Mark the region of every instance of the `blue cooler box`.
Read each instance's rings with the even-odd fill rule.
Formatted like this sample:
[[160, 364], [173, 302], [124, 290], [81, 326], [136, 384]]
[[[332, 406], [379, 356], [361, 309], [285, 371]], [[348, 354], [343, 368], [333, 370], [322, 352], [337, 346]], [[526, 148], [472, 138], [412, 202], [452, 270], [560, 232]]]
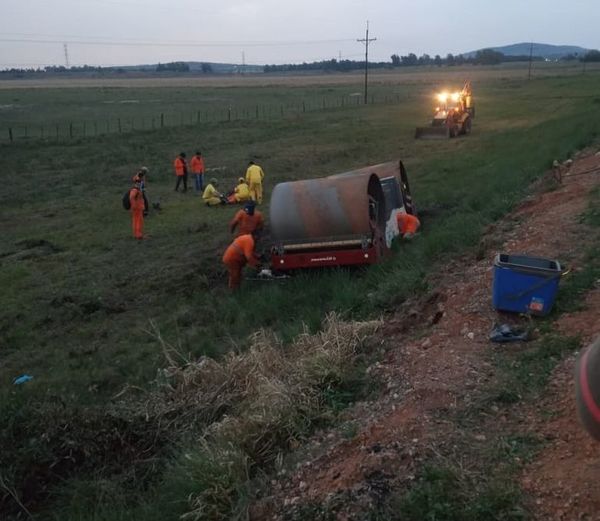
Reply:
[[493, 306], [498, 310], [539, 315], [546, 315], [550, 312], [555, 300], [562, 271], [561, 267], [558, 261], [520, 255], [497, 254], [494, 261], [493, 296]]

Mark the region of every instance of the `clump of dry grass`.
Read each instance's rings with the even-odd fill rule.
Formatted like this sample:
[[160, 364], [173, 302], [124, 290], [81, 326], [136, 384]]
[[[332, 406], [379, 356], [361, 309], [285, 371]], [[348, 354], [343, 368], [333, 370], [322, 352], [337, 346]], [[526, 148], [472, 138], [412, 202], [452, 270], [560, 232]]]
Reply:
[[312, 423], [324, 413], [326, 392], [344, 383], [354, 371], [358, 358], [364, 350], [368, 338], [380, 325], [380, 321], [358, 322], [343, 322], [335, 313], [326, 317], [321, 331], [313, 335], [306, 331], [287, 347], [272, 333], [262, 330], [253, 335], [250, 349], [242, 353], [230, 353], [220, 361], [204, 358], [198, 361], [178, 364], [172, 350], [166, 346], [169, 366], [163, 373], [167, 383], [157, 406], [166, 414], [188, 408], [187, 418], [201, 419], [208, 423], [195, 450], [180, 460], [179, 469], [198, 485], [189, 498], [190, 511], [183, 518], [195, 520], [224, 518], [235, 512], [235, 500], [248, 475], [257, 467], [271, 464], [290, 442], [308, 431]]

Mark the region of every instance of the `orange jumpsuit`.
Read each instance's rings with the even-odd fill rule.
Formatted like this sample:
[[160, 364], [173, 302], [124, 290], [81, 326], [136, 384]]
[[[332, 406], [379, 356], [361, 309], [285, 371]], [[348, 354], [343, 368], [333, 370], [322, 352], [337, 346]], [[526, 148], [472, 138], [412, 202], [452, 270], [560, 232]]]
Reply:
[[253, 215], [249, 215], [243, 210], [239, 210], [230, 223], [230, 229], [232, 233], [238, 226], [237, 236], [249, 234], [257, 230], [261, 230], [264, 226], [264, 219], [262, 213], [257, 210], [255, 210]]
[[416, 233], [420, 226], [420, 222], [418, 218], [412, 214], [402, 213], [397, 213], [397, 221], [400, 234], [402, 237], [406, 234], [412, 234]]
[[134, 186], [129, 193], [129, 197], [131, 206], [132, 228], [134, 238], [139, 239], [143, 239], [143, 227], [144, 219], [143, 214], [145, 207], [143, 195], [140, 189]]
[[226, 250], [223, 256], [223, 262], [227, 268], [229, 273], [229, 278], [228, 285], [231, 290], [235, 290], [240, 287], [242, 278], [242, 269], [247, 263], [255, 268], [258, 264], [258, 260], [255, 255], [254, 250], [255, 243], [254, 238], [249, 234], [239, 236], [235, 239]]

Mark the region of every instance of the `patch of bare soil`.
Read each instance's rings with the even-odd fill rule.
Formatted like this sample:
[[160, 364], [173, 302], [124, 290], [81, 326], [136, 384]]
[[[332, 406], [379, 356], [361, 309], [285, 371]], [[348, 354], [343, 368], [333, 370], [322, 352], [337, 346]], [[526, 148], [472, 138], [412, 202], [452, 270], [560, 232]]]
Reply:
[[[343, 504], [336, 510], [338, 519], [356, 519], [357, 511], [377, 503], [386, 490], [403, 490], [410, 484], [424, 459], [457, 435], [472, 437], [472, 443], [486, 442], [484, 432], [456, 433], [454, 425], [445, 419], [445, 414], [468, 406], [477, 392], [494, 378], [494, 368], [489, 361], [489, 352], [494, 346], [487, 338], [495, 322], [519, 322], [519, 317], [498, 314], [491, 306], [492, 259], [495, 252], [521, 253], [565, 260], [570, 266], [577, 267], [585, 248], [586, 233], [578, 218], [588, 205], [590, 190], [600, 182], [600, 175], [566, 176], [558, 189], [544, 193], [541, 189], [504, 220], [488, 229], [483, 247], [487, 250], [480, 261], [464, 258], [454, 262], [432, 282], [435, 292], [424, 299], [407, 302], [395, 313], [387, 318], [382, 339], [387, 347], [384, 360], [369, 368], [367, 372], [385, 382], [385, 390], [375, 402], [360, 403], [345, 413], [345, 421], [355, 428], [355, 435], [345, 437], [340, 429], [316, 433], [307, 448], [305, 460], [297, 463], [293, 471], [280, 471], [278, 480], [273, 481], [270, 493], [252, 509], [253, 519], [286, 519], [305, 504], [323, 504], [342, 497]], [[575, 417], [569, 364], [557, 374], [547, 399], [554, 404], [557, 414], [550, 422], [537, 418], [538, 428], [553, 440], [529, 468], [530, 472], [524, 479], [525, 488], [540, 501], [534, 502], [541, 520], [561, 508], [564, 516], [556, 519], [578, 519], [579, 512], [600, 512], [600, 495], [591, 493], [600, 476], [600, 460], [594, 460], [597, 448], [579, 426]], [[598, 333], [597, 298], [592, 294], [586, 311], [562, 317], [558, 327], [568, 335], [589, 331], [589, 338]], [[600, 157], [589, 152], [579, 156], [571, 168], [573, 174], [600, 165]]]
[[[533, 416], [535, 421], [532, 427], [547, 440], [547, 444], [537, 459], [526, 468], [522, 480], [523, 488], [534, 501], [536, 519], [561, 521], [580, 520], [600, 520], [600, 445], [585, 432], [579, 423], [576, 412], [574, 382], [575, 355], [564, 361], [557, 369], [547, 390], [546, 398], [539, 405], [539, 409], [548, 411], [551, 416], [549, 420]], [[560, 331], [567, 334], [580, 334], [585, 345], [591, 343], [600, 333], [600, 289], [596, 288], [588, 294], [583, 311], [562, 315], [557, 324]]]

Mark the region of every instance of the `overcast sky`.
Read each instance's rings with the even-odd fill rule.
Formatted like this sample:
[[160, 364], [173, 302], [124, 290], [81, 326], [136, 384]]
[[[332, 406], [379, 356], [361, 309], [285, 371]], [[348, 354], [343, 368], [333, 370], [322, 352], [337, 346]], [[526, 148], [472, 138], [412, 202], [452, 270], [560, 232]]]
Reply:
[[301, 0], [4, 0], [0, 0], [0, 67], [25, 66], [64, 65], [65, 59], [63, 43], [67, 43], [70, 65], [113, 65], [151, 63], [183, 60], [242, 63], [242, 53], [247, 64], [276, 64], [339, 58], [361, 60], [365, 47], [355, 39], [364, 37], [366, 20], [370, 21], [370, 36], [378, 39], [370, 45], [370, 60], [389, 61], [391, 54], [424, 53], [434, 54], [461, 53], [485, 47], [532, 41], [543, 43], [580, 45], [589, 48], [600, 48], [600, 0]]

